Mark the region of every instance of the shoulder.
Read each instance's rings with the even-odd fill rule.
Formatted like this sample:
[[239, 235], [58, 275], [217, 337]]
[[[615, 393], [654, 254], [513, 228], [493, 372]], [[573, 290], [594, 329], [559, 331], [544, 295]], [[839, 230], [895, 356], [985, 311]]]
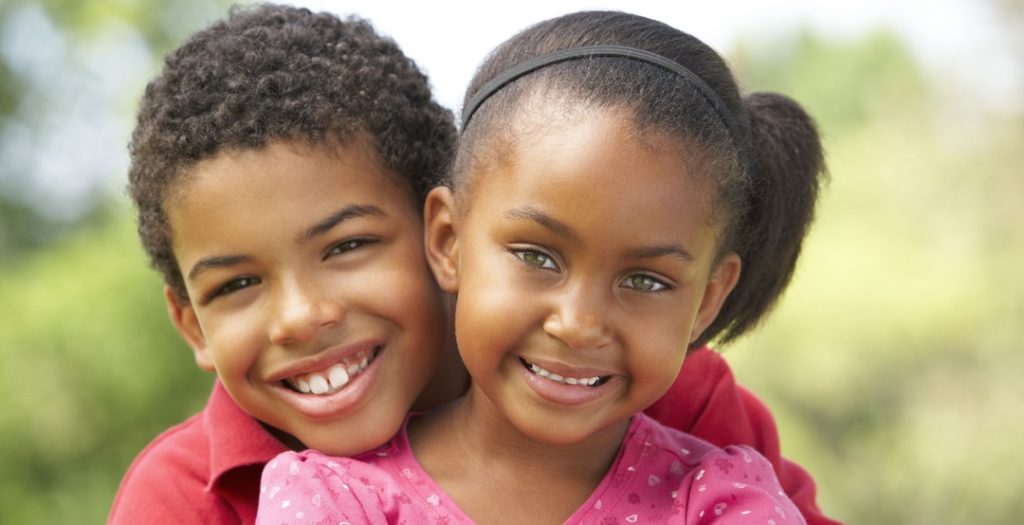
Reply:
[[337, 520], [371, 524], [387, 523], [402, 492], [397, 483], [387, 471], [367, 462], [349, 458], [329, 456], [314, 450], [308, 450], [301, 452], [283, 452], [266, 464], [261, 481], [257, 523], [299, 523]]
[[127, 471], [116, 494], [108, 521], [112, 523], [173, 523], [188, 521], [185, 517], [193, 517], [200, 521], [209, 521], [210, 514], [216, 514], [215, 504], [206, 488], [210, 480], [209, 441], [204, 429], [201, 412], [162, 433], [141, 451]]
[[719, 519], [726, 520], [731, 524], [758, 523], [805, 524], [803, 517], [783, 490], [776, 477], [771, 464], [753, 448], [745, 446], [731, 446], [720, 449], [716, 447], [705, 454], [698, 465], [690, 471], [679, 487], [677, 505], [684, 509], [687, 523], [703, 520], [714, 522]]

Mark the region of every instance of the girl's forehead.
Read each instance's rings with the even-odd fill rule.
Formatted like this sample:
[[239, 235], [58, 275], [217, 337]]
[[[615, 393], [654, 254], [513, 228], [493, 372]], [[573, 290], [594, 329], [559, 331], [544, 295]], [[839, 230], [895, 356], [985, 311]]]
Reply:
[[661, 133], [641, 132], [634, 127], [628, 113], [598, 108], [563, 119], [513, 145], [506, 159], [486, 172], [476, 173], [469, 204], [470, 210], [480, 205], [493, 211], [531, 207], [542, 208], [555, 215], [564, 215], [570, 222], [575, 220], [588, 224], [611, 220], [630, 220], [635, 228], [674, 230], [677, 225], [690, 225], [690, 229], [710, 227], [710, 179], [697, 173], [703, 164], [697, 156], [685, 154], [689, 150]]

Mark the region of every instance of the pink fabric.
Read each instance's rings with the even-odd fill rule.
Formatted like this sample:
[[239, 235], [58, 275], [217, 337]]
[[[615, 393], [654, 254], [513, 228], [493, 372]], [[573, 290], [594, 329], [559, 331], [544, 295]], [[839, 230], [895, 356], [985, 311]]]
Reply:
[[[783, 492], [769, 462], [749, 446], [732, 446], [721, 449], [695, 437], [663, 426], [640, 413], [634, 417], [621, 450], [610, 471], [589, 499], [565, 522], [573, 524], [591, 523], [756, 524], [805, 524], [799, 512]], [[420, 466], [414, 457], [404, 431], [377, 450], [354, 459], [329, 457], [315, 451], [285, 452], [269, 463], [263, 473], [257, 524], [270, 525], [293, 523], [342, 523], [376, 525], [403, 523], [474, 524]]]

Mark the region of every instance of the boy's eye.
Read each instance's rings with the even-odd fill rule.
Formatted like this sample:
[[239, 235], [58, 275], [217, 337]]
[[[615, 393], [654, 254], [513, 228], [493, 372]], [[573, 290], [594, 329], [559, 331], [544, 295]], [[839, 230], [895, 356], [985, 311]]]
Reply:
[[543, 269], [554, 270], [558, 270], [558, 267], [552, 258], [542, 252], [536, 250], [522, 249], [512, 250], [513, 254], [527, 265]]
[[335, 255], [346, 253], [357, 249], [373, 242], [376, 240], [369, 238], [356, 238], [346, 240], [333, 245], [330, 247], [324, 257], [326, 258]]
[[654, 277], [646, 274], [636, 274], [628, 276], [624, 281], [622, 285], [626, 288], [641, 292], [658, 292], [670, 289], [669, 285]]
[[258, 284], [261, 282], [259, 278], [255, 277], [241, 277], [230, 281], [213, 290], [206, 298], [207, 302], [221, 296], [229, 294], [244, 288]]

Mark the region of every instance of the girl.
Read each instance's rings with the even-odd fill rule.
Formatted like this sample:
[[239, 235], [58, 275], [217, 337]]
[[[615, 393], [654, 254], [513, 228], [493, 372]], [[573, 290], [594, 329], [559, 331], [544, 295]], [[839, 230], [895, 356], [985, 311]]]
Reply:
[[356, 523], [561, 523], [803, 523], [803, 519], [781, 490], [768, 463], [749, 447], [720, 448], [655, 423], [640, 412], [669, 390], [687, 352], [714, 338], [726, 343], [759, 322], [787, 284], [812, 214], [824, 161], [814, 124], [797, 104], [778, 94], [753, 94], [742, 100], [729, 70], [717, 54], [695, 38], [656, 21], [622, 13], [584, 12], [558, 18], [530, 27], [495, 50], [472, 81], [464, 107], [462, 141], [454, 164], [452, 188], [433, 189], [426, 202], [428, 259], [441, 287], [458, 295], [455, 318], [459, 350], [473, 381], [468, 392], [450, 405], [408, 421], [405, 431], [375, 452], [353, 460], [329, 458], [314, 452], [280, 455], [264, 472], [259, 519], [265, 523], [316, 522], [325, 518]]

